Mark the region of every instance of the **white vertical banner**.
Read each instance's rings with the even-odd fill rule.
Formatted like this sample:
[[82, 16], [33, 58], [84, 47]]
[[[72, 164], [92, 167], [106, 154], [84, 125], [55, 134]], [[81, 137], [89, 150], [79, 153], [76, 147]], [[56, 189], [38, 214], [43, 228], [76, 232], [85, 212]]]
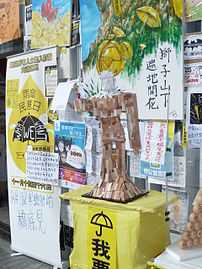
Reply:
[[[45, 74], [46, 70], [57, 66], [57, 47], [47, 48], [48, 49], [38, 50], [18, 55], [8, 58], [7, 66], [6, 89], [6, 121], [7, 143], [7, 162], [8, 180], [9, 202], [11, 233], [11, 245], [12, 249], [55, 266], [61, 267], [61, 262], [59, 238], [60, 224], [60, 188], [53, 186], [52, 182], [47, 182], [41, 178], [35, 178], [27, 177], [26, 172], [26, 164], [27, 152], [30, 150], [34, 152], [53, 152], [54, 148], [54, 131], [53, 124], [48, 121], [48, 99], [46, 95], [46, 86]], [[57, 85], [57, 80], [54, 84]]]

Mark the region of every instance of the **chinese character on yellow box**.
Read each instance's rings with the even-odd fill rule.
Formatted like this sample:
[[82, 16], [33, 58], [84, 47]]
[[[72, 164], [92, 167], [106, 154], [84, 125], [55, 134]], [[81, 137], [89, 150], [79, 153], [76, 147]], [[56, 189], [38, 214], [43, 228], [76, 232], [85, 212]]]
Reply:
[[71, 269], [90, 269], [94, 268], [117, 269], [145, 269], [148, 261], [160, 254], [169, 245], [169, 229], [168, 224], [165, 220], [165, 211], [166, 199], [165, 194], [156, 191], [152, 191], [146, 196], [133, 202], [125, 204], [116, 203], [95, 199], [84, 198], [82, 195], [90, 191], [92, 187], [86, 186], [77, 190], [63, 194], [61, 198], [65, 200], [69, 200], [73, 211], [74, 231], [74, 247], [70, 259], [70, 263]]

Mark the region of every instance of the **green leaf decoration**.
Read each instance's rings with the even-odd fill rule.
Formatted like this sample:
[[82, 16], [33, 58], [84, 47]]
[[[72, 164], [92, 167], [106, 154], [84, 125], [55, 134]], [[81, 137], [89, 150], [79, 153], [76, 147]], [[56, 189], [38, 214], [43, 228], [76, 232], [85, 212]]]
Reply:
[[137, 14], [140, 20], [145, 24], [152, 28], [156, 28], [161, 27], [161, 18], [160, 20], [159, 12], [157, 10], [150, 6], [143, 6], [145, 7], [138, 8], [136, 11]]

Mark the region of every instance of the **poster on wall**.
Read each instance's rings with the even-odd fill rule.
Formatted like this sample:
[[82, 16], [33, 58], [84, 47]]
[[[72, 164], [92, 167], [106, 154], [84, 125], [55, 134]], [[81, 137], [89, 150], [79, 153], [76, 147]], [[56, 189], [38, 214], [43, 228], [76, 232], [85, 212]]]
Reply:
[[39, 151], [35, 151], [29, 150], [26, 153], [26, 178], [29, 179], [33, 179], [38, 182], [47, 183], [49, 183], [53, 185], [58, 185], [58, 181], [59, 177], [58, 172], [59, 174], [59, 157], [57, 153]]
[[187, 114], [187, 118], [188, 138], [188, 143], [189, 147], [194, 148], [200, 148], [202, 140], [202, 92], [200, 88], [194, 87], [190, 87], [189, 89], [188, 87], [187, 106], [188, 107]]
[[[11, 239], [12, 249], [22, 253], [53, 265], [61, 265], [59, 240], [60, 214], [60, 201], [59, 196], [60, 189], [49, 184], [40, 183], [32, 178], [26, 178], [26, 159], [28, 150], [43, 152], [54, 152], [54, 132], [53, 125], [48, 123], [48, 100], [45, 94], [45, 68], [57, 65], [57, 49], [54, 47], [13, 56], [8, 58], [7, 66], [6, 85], [6, 121], [7, 143], [7, 162], [8, 180], [9, 202], [11, 229]], [[47, 205], [42, 203], [47, 200], [51, 199], [51, 207], [46, 210]], [[21, 208], [20, 199], [24, 201], [24, 206]], [[18, 201], [12, 200], [13, 192], [15, 197]], [[42, 246], [40, 253], [38, 250], [38, 245]], [[33, 205], [28, 206], [32, 201]], [[45, 224], [46, 229], [42, 228]], [[42, 193], [37, 192], [42, 191]]]
[[202, 4], [201, 0], [185, 0], [185, 20], [189, 22], [194, 21], [201, 20], [202, 14]]
[[61, 182], [61, 186], [64, 187], [74, 189], [86, 184], [86, 163], [85, 152], [86, 132], [86, 128], [85, 123], [76, 122], [60, 121], [55, 121], [55, 152], [59, 154], [60, 161], [59, 166], [59, 177]]
[[[106, 73], [110, 73], [114, 76], [116, 83], [116, 87], [125, 90], [135, 91], [137, 95], [139, 112], [139, 118], [144, 120], [149, 119], [163, 120], [170, 119], [183, 119], [183, 54], [182, 21], [181, 19], [183, 11], [182, 1], [162, 1], [154, 0], [149, 5], [147, 1], [128, 0], [126, 3], [120, 0], [107, 1], [85, 0], [80, 0], [81, 12], [82, 53], [82, 57], [86, 89], [95, 88], [101, 91], [102, 87], [101, 74]], [[173, 79], [177, 75], [177, 79]]]
[[25, 51], [30, 50], [31, 48], [31, 40], [32, 24], [32, 4], [28, 5], [25, 5], [24, 18], [24, 47]]
[[[144, 139], [140, 162], [140, 167], [141, 175], [145, 177], [151, 177], [159, 179], [164, 179], [173, 175], [173, 164], [174, 148], [172, 144], [167, 136], [167, 122], [158, 122], [150, 121], [145, 123], [145, 130]], [[174, 124], [173, 127], [174, 130]]]
[[200, 33], [197, 33], [193, 34], [189, 34], [185, 35], [184, 40], [184, 59], [187, 60], [195, 60], [202, 59], [202, 34]]
[[184, 65], [184, 79], [185, 87], [194, 86], [200, 86], [202, 83], [202, 60], [201, 62], [195, 63], [188, 63]]
[[0, 44], [7, 43], [5, 42], [11, 41], [17, 39], [21, 37], [20, 25], [19, 8], [19, 0], [8, 1], [6, 0], [0, 0]]
[[69, 46], [71, 43], [71, 25], [72, 21], [71, 17], [72, 9], [72, 0], [59, 0], [61, 1], [55, 0], [32, 0], [32, 29], [31, 48], [39, 48], [51, 46], [53, 45], [64, 46], [64, 45]]

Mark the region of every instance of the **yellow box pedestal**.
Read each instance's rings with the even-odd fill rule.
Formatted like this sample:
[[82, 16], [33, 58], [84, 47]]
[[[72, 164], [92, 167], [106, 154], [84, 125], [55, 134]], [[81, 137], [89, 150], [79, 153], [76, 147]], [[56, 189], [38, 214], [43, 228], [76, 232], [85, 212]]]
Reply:
[[145, 269], [148, 261], [161, 253], [169, 245], [169, 226], [165, 219], [165, 209], [166, 199], [165, 194], [155, 191], [151, 191], [148, 195], [133, 202], [126, 204], [113, 203], [106, 201], [81, 197], [84, 194], [90, 191], [92, 187], [86, 186], [77, 190], [63, 194], [61, 198], [65, 200], [69, 200], [73, 211], [74, 233], [74, 247], [70, 259], [70, 263], [71, 269]]

